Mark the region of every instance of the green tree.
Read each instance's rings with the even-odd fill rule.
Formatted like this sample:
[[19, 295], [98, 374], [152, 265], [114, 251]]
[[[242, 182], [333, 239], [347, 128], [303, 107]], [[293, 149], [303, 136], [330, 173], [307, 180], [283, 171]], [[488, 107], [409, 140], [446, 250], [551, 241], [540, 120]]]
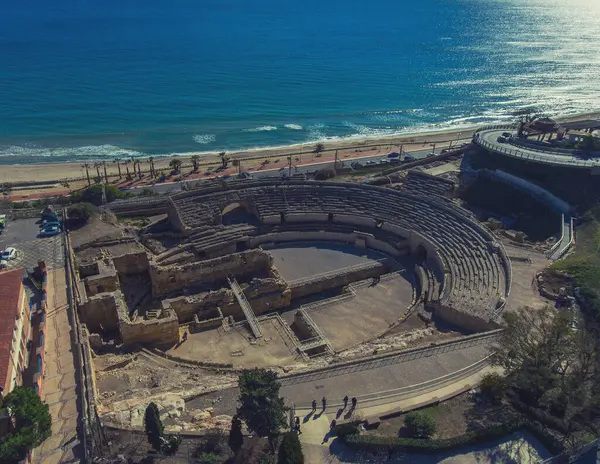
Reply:
[[78, 203], [68, 207], [67, 211], [69, 228], [75, 228], [80, 227], [86, 224], [92, 216], [93, 217], [96, 213], [97, 209], [92, 204], [88, 203]]
[[296, 433], [291, 431], [284, 434], [279, 448], [277, 464], [304, 464], [304, 459], [301, 444]]
[[583, 136], [581, 141], [577, 144], [577, 148], [578, 148], [586, 152], [589, 152], [594, 150], [595, 146], [595, 141], [594, 137], [590, 134], [589, 135], [585, 135]]
[[193, 166], [193, 171], [196, 172], [199, 170], [199, 162], [200, 156], [198, 155], [194, 155], [189, 159], [191, 159]]
[[230, 431], [228, 439], [228, 444], [233, 453], [234, 453], [236, 456], [243, 445], [244, 439], [242, 431], [242, 423], [238, 416], [233, 416], [232, 422]]
[[169, 161], [169, 166], [176, 174], [179, 173], [181, 168], [182, 162], [180, 159], [176, 158], [173, 159]]
[[237, 410], [238, 417], [245, 422], [250, 431], [261, 437], [267, 437], [273, 450], [273, 441], [280, 429], [286, 425], [286, 409], [283, 398], [279, 396], [280, 385], [274, 372], [257, 368], [249, 370], [245, 370], [240, 374], [238, 382], [240, 391], [240, 405]]
[[506, 389], [508, 385], [506, 379], [500, 374], [493, 372], [492, 373], [488, 373], [483, 376], [480, 383], [480, 387], [483, 394], [487, 395], [492, 401], [496, 402], [500, 402], [504, 395]]
[[421, 411], [415, 411], [406, 415], [404, 422], [410, 436], [417, 438], [430, 438], [436, 432], [436, 424], [434, 419], [429, 415]]
[[96, 206], [101, 206], [102, 204], [103, 189], [105, 191], [107, 202], [111, 202], [118, 199], [126, 198], [128, 194], [124, 192], [114, 185], [93, 185], [88, 187], [81, 192], [76, 193], [72, 197], [73, 201], [78, 202], [85, 202], [90, 203]]
[[16, 463], [25, 458], [28, 451], [40, 445], [43, 441], [51, 436], [51, 418], [48, 405], [44, 403], [33, 389], [26, 387], [17, 387], [4, 398], [4, 404], [12, 422], [12, 428], [8, 434], [0, 438], [0, 463]]
[[157, 405], [152, 401], [146, 408], [144, 419], [144, 426], [146, 435], [149, 443], [156, 451], [162, 451], [164, 430], [160, 417]]

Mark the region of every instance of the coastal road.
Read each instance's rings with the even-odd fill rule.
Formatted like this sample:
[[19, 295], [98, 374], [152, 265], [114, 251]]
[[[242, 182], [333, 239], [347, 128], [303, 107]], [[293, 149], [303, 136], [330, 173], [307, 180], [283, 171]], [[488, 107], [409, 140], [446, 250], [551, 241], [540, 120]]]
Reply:
[[[182, 182], [170, 182], [168, 183], [158, 184], [127, 189], [128, 192], [135, 194], [140, 193], [144, 188], [149, 188], [160, 194], [176, 193], [181, 191]], [[333, 167], [335, 161], [325, 161], [320, 163], [314, 163], [297, 166], [292, 165], [291, 172], [292, 175], [298, 174], [311, 173], [321, 169]], [[344, 167], [349, 167], [351, 163], [359, 163], [363, 165], [370, 161], [378, 163], [382, 160], [387, 160], [387, 154], [361, 157], [355, 157], [346, 159], [342, 158], [338, 160], [338, 165]], [[289, 169], [288, 166], [276, 169], [260, 170], [250, 172], [250, 176], [255, 179], [267, 177], [279, 177], [284, 175], [288, 175]], [[403, 153], [402, 157], [409, 155], [416, 160], [424, 158], [433, 153], [439, 154], [441, 150], [448, 147], [443, 147], [432, 150], [431, 148]], [[392, 166], [391, 164], [386, 166]]]

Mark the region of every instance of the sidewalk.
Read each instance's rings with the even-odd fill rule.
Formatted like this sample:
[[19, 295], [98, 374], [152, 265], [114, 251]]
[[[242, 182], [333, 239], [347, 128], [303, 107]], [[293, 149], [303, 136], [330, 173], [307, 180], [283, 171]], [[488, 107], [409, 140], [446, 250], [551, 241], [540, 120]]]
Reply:
[[390, 398], [388, 402], [364, 408], [360, 407], [360, 397], [358, 402], [358, 406], [353, 416], [345, 421], [344, 417], [349, 408], [341, 412], [335, 407], [331, 407], [322, 415], [318, 406], [316, 415], [310, 414], [311, 408], [298, 408], [295, 413], [301, 420], [301, 433], [299, 437], [304, 449], [306, 464], [314, 464], [326, 462], [331, 463], [336, 463], [340, 462], [336, 457], [330, 454], [329, 449], [336, 436], [329, 435], [331, 421], [335, 419], [338, 424], [347, 422], [351, 419], [358, 419], [377, 418], [382, 415], [400, 411], [405, 412], [447, 399], [469, 390], [478, 384], [484, 374], [497, 371], [497, 368], [487, 367], [476, 373], [444, 387], [406, 400]]
[[47, 289], [48, 307], [46, 318], [46, 334], [45, 339], [46, 367], [43, 386], [43, 399], [49, 406], [52, 419], [52, 436], [34, 450], [33, 462], [41, 464], [51, 464], [79, 462], [82, 452], [77, 435], [77, 423], [78, 419], [77, 398], [74, 361], [71, 349], [71, 328], [68, 318], [68, 311], [65, 270], [63, 268], [49, 272]]

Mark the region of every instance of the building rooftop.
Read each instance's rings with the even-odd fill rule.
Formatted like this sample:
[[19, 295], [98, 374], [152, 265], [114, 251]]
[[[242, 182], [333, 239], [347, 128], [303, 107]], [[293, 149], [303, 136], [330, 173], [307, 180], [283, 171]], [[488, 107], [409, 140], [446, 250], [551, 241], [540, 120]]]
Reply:
[[12, 342], [14, 326], [14, 322], [19, 310], [19, 300], [23, 276], [23, 269], [9, 270], [11, 271], [0, 272], [0, 386], [4, 386], [6, 381], [6, 376], [10, 359], [10, 353]]

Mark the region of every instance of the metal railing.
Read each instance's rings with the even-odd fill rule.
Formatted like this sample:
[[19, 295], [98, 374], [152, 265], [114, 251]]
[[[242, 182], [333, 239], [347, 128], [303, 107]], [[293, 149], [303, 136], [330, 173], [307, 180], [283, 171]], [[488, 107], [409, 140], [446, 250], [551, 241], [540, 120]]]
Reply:
[[480, 133], [476, 133], [473, 138], [473, 142], [482, 147], [494, 152], [521, 159], [542, 163], [570, 166], [591, 168], [592, 167], [600, 167], [600, 160], [584, 160], [578, 159], [574, 156], [558, 155], [553, 157], [551, 152], [540, 150], [527, 150], [530, 151], [538, 151], [541, 153], [547, 153], [547, 156], [537, 156], [534, 154], [515, 148], [509, 149], [499, 143], [492, 143], [487, 141], [482, 138]]
[[314, 381], [336, 376], [350, 374], [372, 369], [393, 365], [435, 355], [446, 353], [486, 344], [490, 345], [503, 330], [495, 330], [495, 331], [479, 334], [458, 340], [454, 340], [437, 345], [412, 349], [399, 353], [372, 359], [351, 362], [345, 365], [337, 367], [330, 367], [306, 373], [303, 373], [280, 378], [281, 385], [291, 385]]
[[240, 305], [248, 323], [255, 338], [261, 338], [262, 334], [260, 326], [252, 309], [240, 286], [235, 278], [232, 279], [228, 278], [229, 284], [234, 293], [234, 294]]

